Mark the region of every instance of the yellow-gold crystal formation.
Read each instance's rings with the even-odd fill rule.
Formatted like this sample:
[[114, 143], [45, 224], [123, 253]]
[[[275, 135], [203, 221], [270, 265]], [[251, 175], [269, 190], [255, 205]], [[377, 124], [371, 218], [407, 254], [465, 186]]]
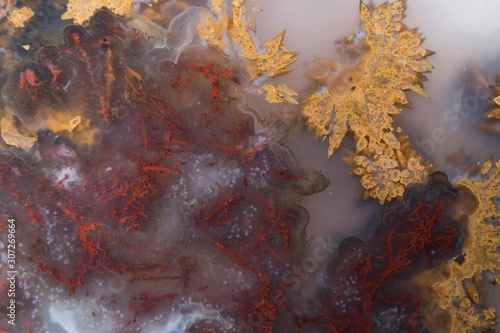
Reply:
[[457, 181], [457, 186], [465, 186], [477, 197], [478, 207], [470, 218], [468, 233], [464, 246], [463, 260], [454, 260], [449, 263], [449, 276], [445, 281], [436, 282], [433, 286], [438, 295], [441, 308], [448, 311], [451, 319], [451, 332], [458, 333], [472, 332], [485, 330], [495, 324], [496, 314], [495, 308], [483, 306], [484, 295], [479, 292], [479, 286], [484, 276], [488, 277], [490, 281], [499, 283], [500, 279], [497, 273], [500, 269], [500, 209], [498, 200], [500, 193], [500, 160], [495, 163], [490, 159], [478, 168], [478, 174], [474, 177], [465, 177]]
[[307, 68], [309, 76], [322, 84], [321, 89], [306, 99], [302, 106], [302, 113], [307, 117], [308, 127], [316, 130], [316, 136], [329, 137], [329, 145], [328, 156], [338, 149], [348, 131], [353, 132], [356, 143], [356, 154], [347, 159], [355, 168], [353, 174], [359, 176], [368, 196], [377, 198], [382, 204], [401, 195], [408, 184], [421, 182], [431, 169], [410, 147], [405, 136], [398, 136], [394, 127], [392, 116], [401, 114], [401, 110], [396, 104], [409, 105], [405, 91], [411, 90], [427, 97], [421, 83], [421, 73], [430, 72], [433, 64], [423, 59], [431, 53], [420, 46], [422, 39], [415, 30], [407, 30], [401, 21], [404, 16], [405, 1], [398, 1], [381, 5], [372, 11], [363, 3], [360, 4], [360, 15], [364, 30], [356, 36], [352, 35], [345, 40], [338, 65], [322, 58], [315, 59]]

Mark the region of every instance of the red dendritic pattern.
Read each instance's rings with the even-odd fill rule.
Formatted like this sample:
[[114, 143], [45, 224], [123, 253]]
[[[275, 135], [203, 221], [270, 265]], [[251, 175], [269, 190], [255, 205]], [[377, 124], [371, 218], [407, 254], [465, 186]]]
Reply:
[[[94, 17], [88, 28], [69, 26], [64, 31], [65, 45], [43, 47], [35, 62], [23, 62], [11, 76], [5, 90], [7, 108], [27, 128], [33, 128], [46, 117], [60, 114], [83, 119], [73, 131], [91, 136], [90, 143], [81, 142], [68, 130], [56, 132], [47, 128], [38, 131], [36, 144], [29, 152], [12, 146], [2, 155], [1, 186], [2, 196], [11, 200], [2, 204], [2, 214], [19, 220], [19, 236], [24, 246], [19, 253], [19, 304], [30, 316], [19, 315], [20, 319], [43, 330], [59, 330], [60, 326], [109, 332], [165, 330], [179, 332], [207, 327], [232, 331], [270, 332], [277, 322], [287, 284], [281, 281], [281, 272], [299, 257], [304, 243], [303, 230], [308, 218], [297, 202], [300, 197], [322, 190], [329, 182], [321, 174], [298, 163], [291, 152], [277, 143], [284, 134], [255, 125], [261, 121], [255, 113], [243, 109], [241, 93], [249, 83], [242, 62], [223, 57], [217, 49], [185, 48], [175, 63], [166, 59], [170, 49], [156, 50], [149, 40], [139, 37], [121, 20], [103, 11]], [[62, 324], [62, 315], [75, 315], [75, 323]]]
[[413, 293], [405, 282], [423, 270], [430, 268], [443, 261], [451, 259], [460, 253], [464, 235], [464, 223], [454, 218], [458, 205], [467, 200], [473, 200], [471, 195], [453, 189], [442, 174], [436, 174], [425, 187], [411, 190], [406, 194], [404, 207], [389, 208], [383, 213], [380, 224], [374, 236], [365, 242], [357, 238], [349, 238], [343, 241], [339, 249], [339, 256], [329, 263], [325, 272], [325, 283], [328, 287], [323, 291], [321, 311], [325, 311], [315, 321], [335, 332], [423, 332], [425, 325], [419, 313], [421, 301], [416, 289]]

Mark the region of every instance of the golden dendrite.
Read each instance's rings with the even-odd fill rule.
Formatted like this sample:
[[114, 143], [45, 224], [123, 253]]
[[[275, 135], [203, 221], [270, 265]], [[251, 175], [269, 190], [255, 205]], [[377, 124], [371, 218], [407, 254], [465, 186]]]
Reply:
[[288, 51], [283, 45], [283, 41], [285, 34], [284, 30], [274, 38], [264, 43], [263, 47], [266, 51], [259, 51], [255, 43], [252, 28], [252, 22], [244, 16], [246, 9], [243, 5], [244, 0], [233, 0], [231, 4], [232, 14], [232, 20], [228, 21], [228, 15], [222, 14], [222, 9], [225, 1], [217, 0], [211, 0], [213, 9], [216, 14], [217, 19], [209, 18], [202, 18], [198, 31], [198, 35], [206, 41], [210, 45], [216, 46], [224, 52], [227, 52], [227, 42], [231, 41], [234, 47], [240, 47], [242, 57], [250, 60], [252, 65], [248, 67], [248, 71], [254, 79], [261, 75], [266, 75], [270, 77], [275, 77], [292, 71], [287, 67], [295, 61], [297, 53]]
[[500, 76], [497, 76], [495, 85], [491, 85], [490, 88], [492, 95], [492, 97], [489, 102], [494, 107], [484, 115], [485, 121], [481, 124], [479, 126], [480, 129], [485, 130], [491, 132], [500, 132]]
[[411, 90], [427, 97], [421, 83], [421, 73], [428, 72], [433, 64], [423, 59], [431, 53], [420, 46], [422, 40], [416, 30], [407, 30], [402, 23], [405, 1], [397, 1], [392, 3], [381, 5], [372, 12], [364, 3], [360, 3], [360, 15], [364, 31], [356, 36], [349, 36], [346, 40], [339, 58], [340, 65], [336, 67], [324, 59], [315, 60], [308, 68], [308, 75], [322, 84], [322, 89], [306, 99], [302, 107], [302, 112], [307, 118], [309, 129], [316, 129], [316, 136], [329, 136], [329, 145], [328, 156], [338, 149], [348, 131], [353, 132], [356, 143], [356, 153], [347, 160], [355, 167], [354, 174], [360, 176], [367, 195], [379, 199], [381, 204], [401, 195], [406, 185], [420, 182], [430, 170], [431, 166], [422, 162], [420, 157], [410, 148], [405, 137], [397, 137], [393, 122], [392, 116], [401, 114], [401, 110], [395, 104], [409, 104], [404, 91]]
[[22, 7], [22, 8], [14, 10], [9, 16], [8, 20], [14, 27], [19, 28], [24, 26], [26, 22], [27, 21], [33, 17], [34, 13], [31, 9], [26, 7]]
[[451, 332], [473, 332], [479, 329], [485, 329], [495, 324], [496, 314], [494, 308], [486, 308], [481, 304], [483, 299], [478, 290], [479, 285], [482, 279], [483, 273], [500, 283], [500, 278], [496, 274], [500, 268], [500, 255], [498, 251], [500, 247], [500, 208], [497, 200], [500, 193], [500, 160], [493, 164], [491, 158], [478, 168], [479, 177], [475, 179], [466, 177], [459, 180], [456, 184], [466, 187], [472, 191], [478, 200], [478, 207], [470, 219], [469, 233], [464, 245], [464, 251], [463, 260], [453, 260], [449, 265], [449, 275], [446, 280], [435, 283], [433, 287], [438, 294], [441, 307], [449, 312], [451, 319]]
[[69, 0], [67, 7], [67, 12], [62, 15], [62, 19], [72, 19], [78, 24], [82, 24], [86, 21], [97, 11], [103, 7], [106, 7], [115, 13], [121, 15], [127, 15], [131, 13], [134, 6], [135, 0]]
[[500, 77], [497, 77], [495, 86], [491, 86], [490, 89], [493, 94], [493, 98], [492, 98], [491, 102], [495, 107], [494, 109], [486, 114], [486, 118], [489, 119], [500, 120]]
[[228, 30], [229, 24], [229, 19], [227, 15], [220, 14], [218, 20], [212, 17], [201, 17], [200, 21], [201, 21], [200, 25], [197, 28], [198, 35], [206, 40], [208, 44], [216, 47], [220, 50], [225, 53], [228, 48], [227, 42], [224, 37]]
[[297, 96], [298, 94], [290, 88], [284, 84], [278, 85], [277, 87], [272, 84], [267, 84], [262, 87], [267, 93], [265, 100], [269, 103], [292, 104], [298, 104], [298, 101], [292, 96]]

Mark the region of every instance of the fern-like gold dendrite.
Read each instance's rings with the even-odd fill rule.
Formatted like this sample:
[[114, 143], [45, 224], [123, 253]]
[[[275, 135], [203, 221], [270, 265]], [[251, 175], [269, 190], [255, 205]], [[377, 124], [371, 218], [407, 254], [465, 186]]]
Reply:
[[356, 142], [356, 154], [347, 160], [355, 167], [354, 174], [360, 176], [367, 195], [378, 199], [384, 203], [402, 194], [406, 185], [420, 182], [432, 167], [422, 162], [420, 157], [410, 148], [404, 136], [396, 136], [392, 116], [401, 114], [401, 110], [395, 104], [409, 105], [405, 91], [411, 90], [427, 97], [421, 83], [421, 73], [428, 72], [432, 67], [432, 63], [423, 59], [431, 53], [420, 46], [422, 39], [415, 30], [407, 30], [402, 23], [405, 1], [397, 1], [392, 3], [380, 5], [372, 12], [364, 3], [360, 3], [360, 15], [364, 31], [358, 35], [348, 37], [339, 58], [340, 66], [334, 70], [335, 66], [323, 59], [315, 59], [308, 67], [309, 76], [324, 84], [321, 91], [315, 93], [304, 101], [301, 112], [307, 117], [309, 129], [316, 129], [316, 136], [329, 136], [329, 145], [328, 156], [338, 149], [348, 131], [353, 132]]
[[224, 1], [218, 0], [211, 0], [213, 10], [216, 14], [217, 19], [211, 18], [203, 18], [198, 28], [198, 35], [205, 40], [208, 44], [219, 48], [223, 53], [227, 51], [226, 39], [232, 41], [232, 45], [241, 49], [241, 57], [251, 60], [252, 64], [248, 69], [249, 73], [254, 79], [261, 75], [266, 75], [270, 77], [275, 77], [292, 71], [287, 67], [295, 61], [297, 53], [288, 51], [283, 45], [283, 41], [285, 34], [285, 30], [276, 36], [276, 37], [265, 42], [263, 46], [265, 50], [258, 50], [252, 31], [252, 25], [244, 16], [246, 9], [243, 4], [245, 0], [233, 0], [231, 4], [232, 14], [232, 20], [228, 21], [228, 15], [223, 14], [223, 9]]
[[486, 119], [500, 120], [500, 76], [497, 76], [496, 80], [496, 84], [494, 86], [490, 86], [490, 89], [493, 95], [491, 102], [491, 103], [496, 107], [485, 115]]
[[92, 17], [94, 13], [101, 9], [103, 7], [110, 9], [113, 13], [126, 16], [132, 13], [134, 6], [135, 0], [69, 0], [67, 6], [67, 11], [62, 15], [61, 19], [73, 19], [75, 23], [82, 24], [88, 20]]
[[[484, 114], [485, 119], [483, 123], [479, 124], [479, 128], [486, 131], [491, 132], [500, 132], [500, 76], [497, 75], [495, 85], [491, 85], [489, 86], [492, 96], [489, 102], [493, 107]], [[489, 83], [487, 81], [481, 73], [477, 75], [484, 81], [480, 82], [485, 85]]]
[[496, 315], [495, 308], [485, 308], [482, 302], [483, 298], [478, 289], [484, 272], [495, 279], [500, 284], [500, 277], [496, 274], [500, 268], [500, 216], [500, 208], [497, 201], [500, 194], [500, 160], [494, 166], [491, 158], [481, 166], [479, 175], [476, 179], [465, 177], [457, 181], [456, 185], [461, 185], [470, 189], [478, 199], [478, 208], [470, 218], [468, 232], [468, 237], [464, 245], [464, 256], [463, 262], [454, 260], [450, 262], [449, 267], [450, 274], [446, 280], [435, 283], [434, 287], [439, 297], [441, 307], [449, 312], [451, 320], [451, 332], [462, 333], [486, 329], [495, 324]]
[[267, 93], [265, 100], [269, 103], [292, 104], [298, 104], [298, 101], [293, 97], [299, 95], [290, 88], [284, 84], [278, 85], [277, 87], [272, 84], [267, 84], [262, 87]]

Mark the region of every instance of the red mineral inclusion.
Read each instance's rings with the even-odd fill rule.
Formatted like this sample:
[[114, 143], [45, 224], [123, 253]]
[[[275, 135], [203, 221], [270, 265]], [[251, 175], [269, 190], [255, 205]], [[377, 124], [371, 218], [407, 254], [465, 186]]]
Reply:
[[[307, 218], [297, 201], [300, 197], [323, 189], [329, 183], [321, 174], [298, 163], [289, 150], [276, 142], [284, 135], [268, 127], [256, 132], [257, 114], [243, 108], [244, 91], [249, 82], [241, 60], [224, 58], [217, 49], [188, 48], [180, 53], [178, 61], [162, 60], [172, 50], [155, 50], [149, 39], [138, 37], [123, 21], [103, 11], [94, 17], [88, 28], [69, 26], [64, 31], [66, 44], [42, 48], [36, 61], [21, 64], [6, 87], [9, 108], [27, 128], [36, 126], [36, 121], [49, 112], [66, 113], [90, 120], [74, 131], [98, 130], [91, 145], [78, 142], [67, 132], [40, 131], [33, 151], [14, 150], [3, 156], [5, 166], [1, 171], [2, 195], [18, 203], [3, 209], [24, 223], [19, 233], [26, 247], [19, 254], [19, 267], [23, 273], [21, 290], [27, 315], [18, 315], [32, 326], [58, 330], [49, 317], [30, 316], [34, 308], [45, 315], [53, 310], [53, 300], [79, 299], [83, 302], [97, 302], [101, 308], [80, 313], [89, 323], [104, 326], [101, 314], [106, 310], [120, 310], [112, 325], [116, 331], [150, 330], [168, 324], [170, 315], [184, 315], [188, 308], [202, 308], [210, 315], [187, 324], [184, 329], [198, 329], [204, 326], [222, 328], [229, 331], [270, 332], [282, 325], [279, 313], [284, 310], [283, 298], [288, 284], [282, 281], [283, 272], [300, 258]], [[41, 277], [46, 285], [63, 287], [42, 304], [31, 305], [30, 291]]]
[[328, 288], [322, 304], [324, 314], [317, 319], [334, 332], [418, 332], [419, 312], [421, 300], [418, 295], [400, 287], [401, 283], [422, 270], [431, 267], [444, 259], [450, 259], [459, 253], [463, 237], [463, 227], [452, 218], [458, 206], [458, 191], [452, 189], [442, 175], [436, 175], [426, 187], [411, 191], [406, 196], [407, 205], [394, 209], [390, 209], [383, 214], [381, 223], [374, 236], [366, 242], [353, 238], [347, 239], [341, 244], [339, 256], [328, 265], [327, 280]]

